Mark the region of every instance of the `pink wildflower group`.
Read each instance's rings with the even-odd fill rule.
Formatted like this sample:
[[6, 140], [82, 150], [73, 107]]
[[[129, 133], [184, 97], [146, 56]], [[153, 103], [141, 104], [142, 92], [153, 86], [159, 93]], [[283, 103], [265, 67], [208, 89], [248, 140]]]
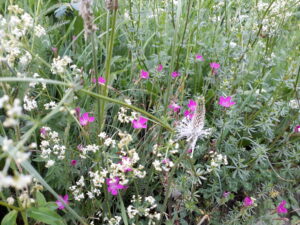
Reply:
[[124, 189], [125, 189], [129, 186], [122, 185], [118, 182], [121, 180], [117, 177], [116, 177], [113, 179], [107, 178], [106, 181], [107, 186], [108, 190], [111, 194], [115, 196], [118, 195], [118, 191]]

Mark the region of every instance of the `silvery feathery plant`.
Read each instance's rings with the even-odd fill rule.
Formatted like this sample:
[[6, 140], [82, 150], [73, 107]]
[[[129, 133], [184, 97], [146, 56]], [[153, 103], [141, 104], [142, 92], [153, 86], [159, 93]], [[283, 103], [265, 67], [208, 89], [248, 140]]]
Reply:
[[188, 117], [186, 117], [180, 122], [178, 126], [176, 126], [177, 136], [177, 140], [181, 139], [186, 137], [186, 138], [188, 145], [188, 149], [192, 151], [192, 157], [193, 155], [194, 150], [197, 140], [200, 139], [204, 138], [208, 136], [212, 133], [212, 128], [204, 129], [205, 117], [205, 100], [203, 96], [197, 98], [196, 103], [196, 107], [195, 112], [192, 118]]

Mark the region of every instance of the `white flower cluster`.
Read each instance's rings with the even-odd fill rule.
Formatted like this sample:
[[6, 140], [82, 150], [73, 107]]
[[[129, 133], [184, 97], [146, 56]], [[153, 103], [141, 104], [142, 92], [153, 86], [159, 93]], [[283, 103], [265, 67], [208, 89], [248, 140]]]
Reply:
[[5, 175], [4, 173], [0, 172], [0, 181], [1, 179], [0, 186], [0, 190], [3, 188], [13, 187], [19, 190], [24, 188], [31, 183], [32, 179], [33, 178], [29, 175], [26, 175], [20, 174], [13, 177], [9, 175]]
[[157, 220], [160, 220], [161, 214], [157, 212], [154, 211], [157, 206], [156, 201], [152, 196], [145, 197], [144, 201], [142, 201], [142, 197], [138, 195], [138, 196], [133, 195], [131, 202], [132, 204], [127, 207], [127, 212], [128, 216], [130, 219], [134, 219], [136, 216], [145, 217], [149, 219], [149, 223], [147, 224], [155, 225]]
[[113, 218], [109, 219], [106, 217], [105, 216], [104, 221], [107, 221], [109, 225], [119, 225], [121, 221], [122, 220], [120, 216], [114, 216], [116, 217], [111, 217]]
[[156, 158], [152, 163], [153, 166], [156, 171], [161, 172], [161, 171], [168, 172], [174, 165], [174, 163], [168, 158], [167, 157], [168, 153], [174, 154], [178, 153], [179, 145], [179, 144], [170, 139], [166, 147], [166, 153], [162, 154], [160, 151], [162, 150], [159, 148], [158, 149], [158, 145], [154, 145], [152, 151]]
[[5, 19], [0, 13], [0, 61], [7, 62], [9, 66], [14, 66], [18, 59], [18, 63], [23, 67], [27, 65], [31, 62], [32, 58], [31, 54], [22, 48], [21, 47], [22, 42], [21, 39], [26, 36], [32, 29], [35, 36], [40, 37], [46, 34], [45, 29], [41, 25], [35, 24], [33, 18], [27, 13], [16, 5], [8, 5], [9, 16]]
[[220, 169], [221, 165], [228, 165], [227, 156], [225, 155], [219, 154], [213, 151], [210, 151], [209, 153], [211, 158], [212, 158], [210, 162], [210, 165], [207, 165], [207, 172], [209, 172]]
[[24, 101], [23, 106], [26, 111], [31, 111], [37, 108], [38, 107], [37, 103], [35, 99], [28, 97], [30, 96], [25, 95], [23, 101]]
[[300, 109], [300, 101], [296, 99], [292, 99], [294, 100], [290, 100], [289, 105], [292, 109]]
[[0, 98], [0, 109], [3, 108], [6, 110], [6, 116], [7, 116], [3, 124], [6, 127], [12, 127], [18, 125], [19, 121], [19, 119], [22, 115], [22, 108], [20, 105], [21, 103], [19, 99], [14, 99], [14, 101], [12, 105], [9, 103], [9, 97], [6, 95], [4, 95], [4, 96]]
[[118, 113], [118, 120], [122, 123], [128, 123], [136, 119], [137, 119], [138, 115], [138, 113], [136, 112], [131, 112], [131, 115], [127, 115], [128, 109], [124, 107], [120, 107], [120, 111]]
[[53, 59], [53, 61], [51, 65], [51, 72], [54, 74], [62, 74], [66, 72], [67, 70], [67, 66], [72, 62], [71, 58], [67, 56], [63, 56], [62, 59], [59, 55], [58, 57]]
[[[32, 77], [35, 78], [36, 78], [42, 81], [44, 79], [39, 77], [41, 76], [37, 73], [34, 73]], [[29, 85], [29, 87], [33, 88], [37, 87], [35, 86], [40, 82], [30, 82]], [[46, 89], [46, 83], [42, 83], [42, 86], [43, 90]]]
[[40, 145], [41, 153], [41, 157], [46, 160], [47, 160], [46, 167], [48, 168], [54, 165], [56, 161], [51, 158], [62, 160], [65, 158], [65, 154], [66, 148], [65, 146], [60, 144], [59, 134], [57, 132], [53, 131], [52, 131], [50, 127], [42, 127], [40, 131], [42, 140]]
[[51, 102], [44, 104], [45, 109], [48, 110], [54, 109], [57, 105], [57, 103], [53, 101], [49, 101]]
[[80, 152], [80, 157], [84, 159], [86, 158], [88, 153], [91, 152], [96, 153], [99, 149], [100, 147], [98, 145], [92, 144], [93, 145], [88, 145], [84, 147], [82, 145], [80, 148], [81, 154]]

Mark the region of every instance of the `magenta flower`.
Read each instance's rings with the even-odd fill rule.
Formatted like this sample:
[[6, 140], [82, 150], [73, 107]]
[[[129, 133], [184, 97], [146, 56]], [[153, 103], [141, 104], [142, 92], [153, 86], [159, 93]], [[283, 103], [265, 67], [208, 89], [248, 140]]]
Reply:
[[40, 130], [40, 134], [46, 136], [47, 134], [47, 132], [45, 128], [43, 126]]
[[188, 106], [191, 111], [195, 111], [197, 106], [197, 105], [196, 101], [192, 100], [190, 100], [188, 104]]
[[300, 125], [297, 125], [294, 130], [295, 133], [300, 133]]
[[140, 116], [138, 120], [134, 120], [132, 121], [133, 127], [134, 128], [136, 129], [147, 128], [147, 124], [146, 124], [148, 120], [149, 119], [143, 118], [145, 117]]
[[218, 104], [222, 106], [227, 108], [232, 106], [233, 105], [237, 103], [235, 102], [230, 100], [233, 98], [230, 96], [227, 97], [221, 96], [220, 95], [219, 102]]
[[246, 207], [252, 206], [254, 202], [253, 201], [251, 198], [252, 197], [247, 197], [249, 196], [245, 197], [243, 201], [243, 205]]
[[189, 153], [192, 153], [192, 149], [188, 149], [187, 152], [187, 153], [191, 154]]
[[276, 209], [277, 213], [279, 213], [280, 215], [280, 213], [284, 214], [288, 213], [288, 211], [285, 207], [286, 201], [284, 200], [280, 202], [280, 203]]
[[184, 116], [190, 119], [192, 119], [194, 115], [191, 111], [187, 110], [184, 112]]
[[[106, 79], [105, 78], [100, 76], [99, 78], [98, 76], [98, 84], [102, 84], [102, 85], [106, 83]], [[92, 78], [92, 82], [95, 83], [96, 83], [96, 78]]]
[[198, 61], [204, 61], [204, 59], [202, 55], [196, 54], [195, 59]]
[[210, 63], [210, 65], [211, 69], [216, 70], [220, 68], [220, 64], [216, 63], [217, 62], [214, 62]]
[[77, 164], [77, 160], [71, 160], [71, 165], [74, 166]]
[[56, 47], [52, 47], [51, 49], [53, 53], [57, 54], [58, 49]]
[[175, 71], [171, 73], [171, 76], [174, 78], [178, 77], [179, 75], [180, 77], [180, 73], [176, 71]]
[[116, 177], [113, 179], [108, 178], [106, 179], [106, 183], [108, 186], [108, 192], [110, 192], [113, 196], [114, 194], [114, 196], [118, 194], [118, 190], [125, 189], [129, 186], [126, 186], [119, 184], [119, 179], [120, 178]]
[[209, 64], [211, 65], [210, 66], [212, 70], [213, 75], [214, 73], [215, 75], [220, 67], [220, 64], [216, 63], [217, 62], [213, 62]]
[[149, 77], [149, 72], [144, 70], [141, 70], [140, 74], [140, 78], [144, 79], [148, 79]]
[[179, 104], [173, 103], [171, 104], [167, 107], [171, 109], [175, 112], [178, 112], [180, 110], [181, 106], [177, 105]]
[[156, 69], [159, 73], [160, 72], [164, 69], [163, 68], [162, 64], [159, 64]]
[[58, 209], [62, 210], [66, 207], [63, 205], [63, 201], [65, 204], [69, 204], [68, 198], [69, 198], [68, 194], [67, 193], [64, 197], [60, 196], [60, 199], [61, 197], [62, 201], [61, 200], [57, 200], [56, 203], [58, 207]]
[[223, 196], [225, 198], [227, 198], [230, 194], [230, 192], [228, 192], [224, 191]]
[[167, 164], [171, 162], [170, 161], [168, 158], [166, 158], [161, 161], [163, 164]]
[[96, 117], [89, 117], [88, 113], [86, 112], [87, 113], [83, 113], [81, 116], [79, 120], [81, 125], [84, 126], [88, 125], [89, 123], [94, 122], [95, 118]]

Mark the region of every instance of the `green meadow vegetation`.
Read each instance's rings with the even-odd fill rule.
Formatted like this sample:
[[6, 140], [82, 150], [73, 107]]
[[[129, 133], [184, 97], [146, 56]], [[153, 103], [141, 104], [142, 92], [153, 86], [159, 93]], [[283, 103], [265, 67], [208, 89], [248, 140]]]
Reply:
[[300, 225], [300, 0], [39, 0], [0, 0], [0, 225], [69, 225], [236, 225]]

